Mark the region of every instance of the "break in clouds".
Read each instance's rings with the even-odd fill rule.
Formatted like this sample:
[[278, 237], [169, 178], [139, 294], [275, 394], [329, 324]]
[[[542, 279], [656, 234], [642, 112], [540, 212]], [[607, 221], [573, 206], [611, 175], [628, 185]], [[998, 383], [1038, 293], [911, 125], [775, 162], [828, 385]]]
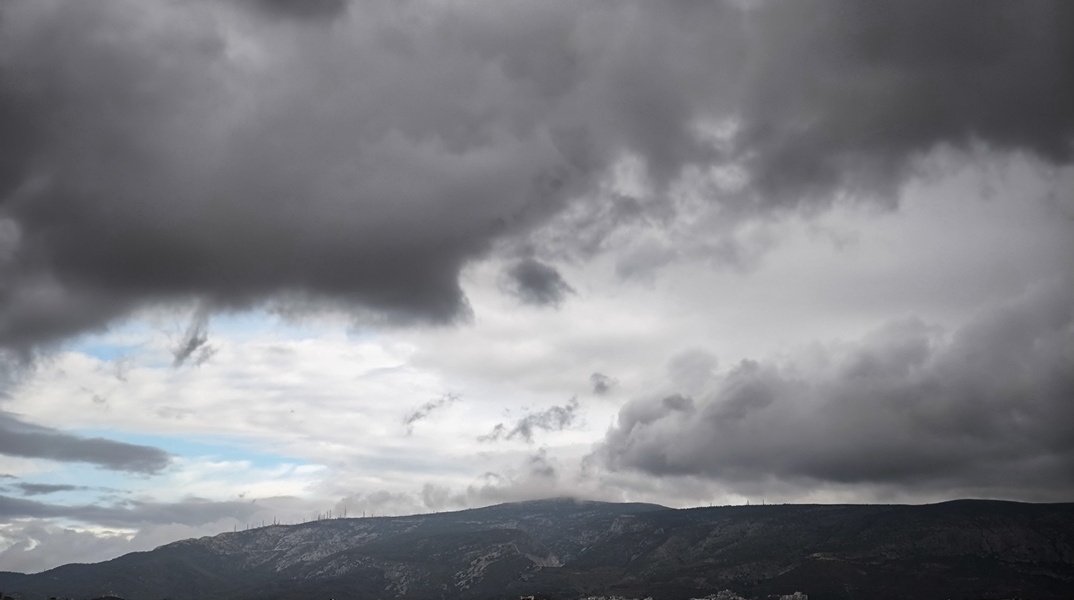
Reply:
[[[269, 301], [341, 305], [388, 321], [453, 321], [471, 314], [458, 280], [463, 266], [498, 249], [559, 256], [594, 253], [617, 228], [674, 223], [683, 208], [670, 192], [685, 178], [702, 176], [709, 190], [682, 230], [684, 247], [716, 233], [696, 211], [730, 224], [795, 210], [820, 211], [840, 197], [888, 203], [931, 150], [1027, 153], [1046, 163], [1065, 164], [1071, 157], [1074, 44], [1068, 34], [1073, 12], [1068, 2], [903, 2], [867, 7], [855, 2], [348, 2], [63, 0], [4, 3], [0, 22], [0, 345], [23, 350], [108, 323], [143, 305], [198, 299], [213, 310], [254, 306]], [[569, 300], [570, 287], [552, 267], [530, 258], [509, 271], [514, 293], [524, 302], [553, 305]], [[623, 159], [636, 160], [648, 183], [634, 195], [608, 191], [604, 184]], [[709, 248], [733, 258], [735, 248]]]

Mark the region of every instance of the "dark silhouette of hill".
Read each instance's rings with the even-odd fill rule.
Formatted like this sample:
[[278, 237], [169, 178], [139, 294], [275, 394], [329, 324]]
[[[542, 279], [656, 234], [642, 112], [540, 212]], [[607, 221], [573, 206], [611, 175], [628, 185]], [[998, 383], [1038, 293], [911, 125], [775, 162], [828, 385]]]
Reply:
[[649, 504], [616, 504], [558, 499], [508, 504], [450, 513], [388, 518], [336, 519], [291, 526], [274, 526], [183, 541], [101, 563], [67, 565], [38, 574], [0, 573], [0, 589], [28, 600], [52, 597], [86, 598], [114, 594], [129, 600], [232, 600], [289, 598], [478, 600], [526, 595], [555, 598], [614, 594], [672, 600], [703, 596], [726, 589], [757, 597], [803, 591], [813, 600], [969, 598], [1069, 599], [1074, 588], [1074, 504], [1033, 504], [969, 500], [930, 505], [799, 505], [741, 506], [676, 510]]

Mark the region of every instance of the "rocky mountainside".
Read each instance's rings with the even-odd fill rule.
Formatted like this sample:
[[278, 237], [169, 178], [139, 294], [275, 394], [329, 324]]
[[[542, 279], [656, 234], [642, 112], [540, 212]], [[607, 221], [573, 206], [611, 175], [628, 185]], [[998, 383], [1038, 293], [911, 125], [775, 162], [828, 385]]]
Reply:
[[746, 506], [674, 510], [654, 505], [583, 502], [564, 499], [508, 504], [451, 513], [389, 518], [336, 519], [297, 525], [278, 525], [175, 543], [97, 564], [68, 565], [33, 575], [0, 572], [0, 590], [29, 600], [52, 597], [87, 598], [113, 594], [130, 600], [227, 600], [289, 598], [477, 600], [527, 595], [560, 598], [613, 594], [671, 600], [704, 596], [726, 588], [756, 598], [801, 591], [813, 599], [1070, 598], [1074, 587], [1074, 504], [1027, 504], [986, 501], [961, 501], [922, 506], [874, 505], [810, 505]]

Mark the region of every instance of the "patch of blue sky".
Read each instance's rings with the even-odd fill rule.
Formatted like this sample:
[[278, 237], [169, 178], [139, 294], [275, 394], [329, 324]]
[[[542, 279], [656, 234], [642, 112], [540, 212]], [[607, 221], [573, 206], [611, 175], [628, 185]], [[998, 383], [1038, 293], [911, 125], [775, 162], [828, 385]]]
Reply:
[[71, 351], [88, 355], [103, 361], [112, 361], [141, 353], [152, 336], [152, 329], [147, 323], [137, 320], [133, 320], [114, 325], [106, 330], [85, 334], [74, 338], [67, 342], [66, 348]]
[[98, 343], [88, 343], [79, 345], [73, 348], [74, 351], [91, 356], [105, 362], [114, 361], [133, 354], [138, 351], [138, 347], [120, 344]]
[[268, 469], [286, 465], [306, 465], [313, 464], [298, 458], [260, 451], [237, 440], [202, 437], [195, 438], [136, 433], [96, 429], [85, 429], [75, 432], [79, 435], [89, 437], [99, 437], [125, 443], [158, 448], [176, 457], [222, 462], [244, 462], [257, 469]]
[[207, 328], [209, 336], [221, 336], [237, 341], [247, 340], [267, 334], [284, 339], [301, 339], [309, 335], [301, 329], [287, 324], [275, 315], [263, 310], [240, 311], [219, 313], [212, 315]]

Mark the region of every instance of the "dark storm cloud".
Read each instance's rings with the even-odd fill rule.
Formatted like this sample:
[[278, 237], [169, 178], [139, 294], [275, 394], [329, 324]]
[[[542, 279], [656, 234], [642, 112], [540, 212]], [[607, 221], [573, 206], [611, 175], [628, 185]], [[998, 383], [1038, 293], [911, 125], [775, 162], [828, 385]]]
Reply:
[[14, 486], [25, 496], [45, 495], [55, 493], [67, 491], [73, 491], [86, 489], [85, 487], [66, 484], [47, 484], [25, 483], [19, 483]]
[[455, 17], [436, 9], [414, 22], [392, 4], [369, 4], [344, 35], [315, 28], [275, 35], [288, 23], [242, 28], [243, 15], [220, 3], [106, 1], [98, 3], [56, 2], [4, 5], [0, 49], [4, 63], [0, 111], [3, 207], [0, 212], [5, 253], [0, 260], [0, 340], [9, 345], [27, 345], [101, 324], [147, 302], [195, 297], [219, 307], [240, 306], [282, 296], [330, 300], [368, 308], [388, 318], [448, 321], [468, 312], [456, 277], [464, 262], [485, 252], [495, 238], [524, 228], [556, 209], [577, 186], [545, 129], [523, 125], [510, 111], [528, 92], [489, 68], [500, 60], [496, 49], [470, 47], [482, 41], [454, 28]]
[[[206, 2], [41, 0], [0, 7], [0, 344], [23, 348], [104, 324], [144, 304], [195, 298], [226, 309], [286, 298], [365, 308], [385, 319], [447, 321], [469, 314], [457, 277], [462, 267], [495, 247], [532, 244], [531, 235], [555, 216], [567, 246], [593, 248], [622, 221], [670, 219], [678, 208], [663, 192], [688, 167], [735, 166], [741, 170], [746, 190], [707, 199], [729, 214], [763, 215], [786, 206], [823, 207], [838, 193], [881, 197], [898, 187], [922, 155], [940, 146], [1025, 151], [1052, 162], [1069, 162], [1074, 118], [1073, 5], [1063, 0], [1016, 3], [908, 1], [875, 6], [848, 1], [756, 2], [531, 2], [415, 3], [265, 0]], [[596, 202], [592, 192], [622, 156], [637, 157], [657, 190], [655, 202]], [[543, 302], [561, 299], [565, 283], [530, 263], [522, 297]], [[698, 132], [702, 124], [720, 124], [727, 131], [717, 143]]]
[[253, 3], [256, 7], [271, 14], [280, 16], [322, 19], [331, 19], [341, 16], [348, 8], [350, 0], [245, 0]]
[[11, 415], [0, 412], [0, 454], [4, 455], [46, 459], [64, 462], [79, 462], [92, 464], [107, 469], [149, 474], [158, 472], [167, 467], [171, 456], [157, 448], [118, 442], [101, 438], [87, 438], [69, 434], [53, 429], [24, 422]]
[[258, 508], [255, 504], [247, 502], [215, 502], [200, 500], [189, 500], [172, 503], [162, 503], [135, 501], [126, 501], [112, 506], [90, 505], [79, 505], [73, 506], [45, 503], [33, 500], [13, 498], [0, 495], [0, 518], [7, 519], [40, 518], [64, 518], [111, 527], [119, 527], [143, 524], [168, 524], [199, 525], [227, 518], [243, 519], [254, 513]]
[[407, 429], [407, 435], [411, 434], [416, 423], [425, 419], [431, 415], [434, 411], [450, 406], [459, 401], [460, 397], [456, 394], [448, 393], [434, 400], [430, 400], [405, 416], [403, 422]]
[[1074, 417], [1074, 287], [1068, 282], [1030, 294], [1017, 303], [987, 313], [949, 337], [914, 320], [896, 322], [850, 347], [821, 350], [788, 363], [744, 362], [734, 367], [703, 402], [676, 395], [626, 404], [595, 456], [612, 469], [632, 469], [656, 475], [694, 475], [733, 484], [751, 485], [766, 482], [899, 485], [905, 488], [952, 489], [1030, 499], [1056, 497], [1074, 492], [1074, 437], [1068, 425]]
[[573, 424], [577, 416], [579, 405], [577, 398], [573, 398], [563, 406], [552, 406], [545, 410], [529, 414], [523, 417], [510, 427], [502, 423], [497, 424], [490, 433], [478, 437], [478, 441], [487, 442], [505, 440], [510, 440], [518, 437], [532, 444], [534, 434], [537, 430], [546, 431], [561, 431]]
[[538, 306], [558, 306], [568, 294], [574, 293], [573, 289], [555, 268], [531, 258], [526, 258], [515, 263], [505, 271], [506, 280], [505, 285], [506, 289], [523, 303]]
[[753, 156], [746, 162], [753, 183], [766, 201], [795, 201], [841, 189], [865, 194], [894, 189], [921, 155], [940, 145], [1028, 151], [1052, 162], [1069, 162], [1074, 148], [1074, 45], [1068, 32], [1074, 24], [1074, 6], [1064, 1], [1032, 1], [1024, 3], [913, 0], [873, 6], [847, 1], [808, 0], [804, 2], [761, 2], [751, 17], [750, 53], [755, 56], [753, 81], [745, 89], [742, 127], [736, 143]]

